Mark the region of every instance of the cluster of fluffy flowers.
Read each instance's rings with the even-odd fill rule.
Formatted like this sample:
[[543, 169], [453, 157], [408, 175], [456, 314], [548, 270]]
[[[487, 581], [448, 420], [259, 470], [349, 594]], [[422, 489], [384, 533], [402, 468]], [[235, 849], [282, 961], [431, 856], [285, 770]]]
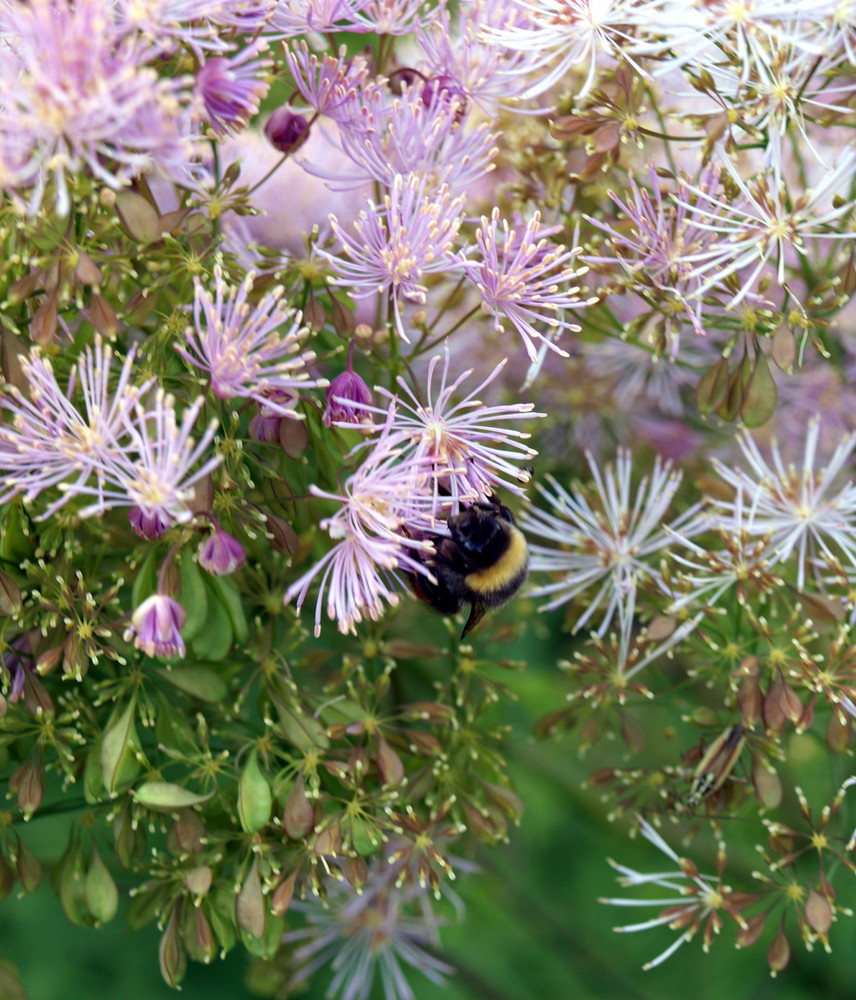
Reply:
[[377, 621], [385, 603], [397, 604], [404, 574], [431, 576], [430, 558], [448, 520], [464, 506], [487, 501], [499, 487], [518, 495], [527, 479], [526, 466], [536, 453], [525, 443], [531, 434], [506, 425], [511, 422], [544, 416], [529, 403], [487, 406], [476, 396], [501, 374], [505, 361], [468, 394], [456, 399], [458, 389], [471, 374], [470, 370], [451, 380], [449, 352], [433, 358], [428, 369], [425, 400], [421, 401], [401, 378], [401, 395], [378, 389], [388, 402], [385, 409], [374, 406], [364, 385], [355, 392], [351, 375], [349, 395], [338, 395], [345, 386], [335, 380], [328, 389], [335, 425], [345, 427], [371, 419], [372, 442], [356, 446], [362, 460], [356, 471], [345, 481], [343, 495], [331, 494], [313, 487], [313, 495], [340, 502], [340, 509], [320, 524], [335, 542], [323, 559], [290, 587], [285, 600], [295, 598], [299, 609], [315, 576], [323, 571], [316, 607], [315, 630], [318, 635], [325, 596], [328, 616], [337, 621], [341, 632], [355, 632], [355, 625], [367, 616]]
[[[853, 107], [856, 96], [856, 15], [843, 1], [471, 0], [456, 7], [405, 0], [0, 0], [0, 167], [4, 385], [0, 394], [0, 555], [21, 580], [0, 571], [0, 603], [8, 619], [0, 665], [10, 708], [44, 720], [56, 707], [36, 676], [63, 658], [63, 675], [83, 684], [80, 649], [94, 664], [120, 633], [147, 657], [184, 658], [191, 633], [225, 637], [211, 663], [236, 646], [234, 713], [219, 716], [224, 741], [249, 703], [263, 705], [233, 749], [244, 763], [233, 817], [249, 851], [222, 879], [241, 886], [222, 944], [239, 929], [260, 943], [269, 911], [262, 880], [285, 912], [299, 876], [306, 922], [288, 988], [328, 959], [342, 1000], [366, 1000], [378, 964], [388, 1000], [410, 1000], [400, 958], [438, 979], [447, 968], [430, 954], [437, 928], [422, 872], [396, 865], [395, 852], [431, 842], [419, 825], [459, 807], [444, 836], [500, 830], [486, 804], [444, 772], [452, 755], [434, 731], [382, 727], [374, 711], [330, 723], [326, 705], [355, 706], [349, 655], [337, 680], [284, 681], [269, 664], [309, 639], [294, 614], [315, 594], [314, 635], [327, 615], [348, 642], [433, 574], [432, 559], [458, 513], [502, 493], [525, 499], [534, 432], [545, 442], [539, 480], [542, 504], [522, 514], [541, 611], [563, 608], [575, 641], [568, 726], [618, 732], [632, 746], [629, 703], [652, 698], [654, 666], [691, 648], [708, 667], [693, 668], [728, 726], [700, 757], [689, 798], [694, 808], [754, 789], [761, 807], [772, 807], [769, 741], [812, 727], [816, 704], [830, 716], [827, 742], [846, 749], [856, 705], [849, 631], [856, 623], [856, 487], [845, 477], [856, 445], [852, 322], [844, 310], [856, 284]], [[99, 679], [98, 697], [113, 713], [80, 739], [90, 758], [57, 743], [56, 765], [75, 781], [85, 767], [89, 803], [106, 794], [126, 842], [145, 811], [181, 813], [180, 847], [194, 863], [159, 896], [164, 976], [177, 984], [184, 959], [217, 951], [200, 901], [222, 862], [193, 823], [207, 798], [158, 779], [114, 811], [125, 773], [144, 760], [133, 722], [153, 719], [146, 669]], [[649, 877], [617, 865], [626, 885], [654, 883], [687, 895], [643, 927], [673, 922], [683, 933], [655, 964], [700, 930], [708, 944], [723, 911], [750, 944], [749, 897], [697, 872], [642, 818], [636, 824], [683, 872]], [[70, 536], [117, 508], [130, 513], [102, 603], [59, 580], [59, 596], [47, 598], [43, 554], [84, 558]], [[206, 722], [170, 744], [180, 725], [171, 714], [157, 739], [217, 792]], [[820, 889], [800, 890], [799, 928], [807, 944], [826, 939], [834, 898], [821, 868]], [[192, 663], [180, 674], [193, 720], [226, 698], [225, 677]], [[800, 625], [783, 652], [759, 606], [782, 611], [791, 595], [812, 622], [836, 621], [834, 640]], [[25, 816], [38, 809], [37, 780], [53, 732], [24, 748], [14, 783]], [[720, 435], [714, 457], [698, 455], [713, 415], [754, 428], [770, 423], [780, 440]], [[490, 774], [478, 788], [511, 816], [510, 792]], [[747, 745], [754, 771], [736, 792], [730, 774]], [[161, 565], [128, 594], [125, 555], [131, 567]], [[363, 861], [347, 799], [372, 835]], [[446, 739], [447, 705], [419, 708]], [[433, 758], [425, 767], [403, 763], [392, 744]], [[22, 508], [35, 519], [17, 541], [10, 526]], [[242, 600], [265, 625], [250, 643]], [[229, 590], [200, 577], [196, 563], [213, 576], [239, 575]], [[499, 402], [519, 385], [538, 402]], [[443, 695], [469, 713], [466, 693], [447, 687]], [[206, 538], [193, 557], [181, 554], [200, 527]], [[318, 763], [334, 739], [344, 740], [341, 757]], [[354, 369], [356, 354], [378, 384], [372, 390]], [[245, 631], [216, 630], [227, 609]], [[326, 380], [347, 342], [347, 370]], [[581, 483], [574, 452], [583, 444], [588, 465]], [[692, 492], [681, 458], [705, 488]], [[770, 967], [787, 963], [779, 937]], [[271, 788], [286, 802], [276, 823]], [[120, 623], [104, 609], [125, 600]]]

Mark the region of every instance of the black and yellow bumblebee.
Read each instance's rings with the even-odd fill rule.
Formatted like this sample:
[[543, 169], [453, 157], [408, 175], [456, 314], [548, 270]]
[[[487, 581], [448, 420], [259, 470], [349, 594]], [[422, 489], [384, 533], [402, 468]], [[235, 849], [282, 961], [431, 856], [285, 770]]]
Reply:
[[513, 597], [525, 581], [528, 570], [528, 547], [524, 535], [516, 525], [512, 512], [494, 496], [490, 496], [487, 503], [475, 503], [447, 519], [449, 535], [436, 538], [434, 554], [425, 558], [425, 562], [435, 578], [436, 583], [421, 575], [414, 575], [413, 584], [416, 595], [445, 615], [455, 614], [466, 604], [470, 604], [470, 613], [461, 635], [462, 639], [477, 625], [489, 608], [499, 607]]

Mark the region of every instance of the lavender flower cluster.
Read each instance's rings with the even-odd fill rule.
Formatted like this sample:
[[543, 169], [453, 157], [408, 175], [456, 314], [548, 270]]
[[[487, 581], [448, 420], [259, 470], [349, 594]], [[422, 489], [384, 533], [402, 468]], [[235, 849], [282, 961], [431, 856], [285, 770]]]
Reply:
[[[773, 975], [787, 967], [793, 942], [830, 947], [833, 922], [851, 912], [854, 834], [844, 826], [856, 689], [856, 491], [853, 483], [856, 253], [856, 4], [839, 0], [467, 0], [459, 5], [409, 0], [0, 0], [0, 347], [0, 741], [16, 806], [0, 822], [0, 886], [35, 889], [41, 869], [21, 826], [39, 815], [68, 815], [68, 844], [51, 881], [71, 923], [98, 927], [119, 912], [115, 865], [126, 871], [131, 927], [158, 920], [162, 976], [178, 987], [188, 967], [243, 944], [287, 996], [326, 964], [338, 1000], [368, 1000], [377, 977], [386, 1000], [412, 1000], [411, 968], [438, 982], [452, 970], [435, 953], [444, 916], [461, 905], [450, 884], [478, 845], [502, 843], [523, 810], [500, 753], [507, 689], [490, 672], [515, 663], [494, 650], [548, 628], [567, 679], [569, 699], [534, 725], [540, 736], [567, 736], [598, 761], [590, 779], [609, 816], [667, 855], [675, 871], [647, 874], [613, 861], [620, 883], [643, 894], [604, 902], [658, 909], [623, 932], [666, 926], [678, 933], [650, 968], [700, 933], [705, 950], [728, 925], [739, 948], [764, 942]], [[457, 517], [509, 502], [529, 543], [530, 586], [465, 641], [425, 603]], [[802, 792], [821, 758], [836, 779]], [[665, 751], [655, 737], [664, 717], [675, 739]], [[669, 842], [688, 845], [715, 876]], [[299, 612], [314, 601], [312, 630]]]

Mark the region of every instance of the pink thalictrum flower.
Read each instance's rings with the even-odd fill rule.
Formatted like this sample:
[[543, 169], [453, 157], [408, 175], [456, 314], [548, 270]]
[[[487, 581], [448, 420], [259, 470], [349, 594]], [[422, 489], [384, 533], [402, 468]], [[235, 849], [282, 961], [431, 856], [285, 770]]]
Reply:
[[191, 436], [195, 422], [203, 404], [201, 397], [184, 410], [179, 421], [173, 397], [158, 390], [146, 405], [137, 402], [125, 420], [127, 439], [123, 446], [103, 455], [100, 460], [98, 481], [95, 485], [76, 484], [72, 487], [60, 486], [78, 493], [92, 496], [96, 499], [81, 511], [81, 516], [91, 516], [113, 507], [138, 508], [142, 518], [158, 521], [184, 523], [193, 516], [187, 505], [193, 496], [192, 486], [220, 464], [223, 456], [207, 454], [216, 430], [216, 421], [211, 422], [197, 443]]
[[320, 386], [326, 382], [311, 379], [307, 369], [315, 359], [314, 352], [302, 349], [307, 330], [300, 328], [300, 317], [292, 313], [281, 300], [283, 289], [279, 286], [267, 294], [256, 304], [249, 303], [248, 297], [253, 287], [253, 273], [249, 274], [239, 287], [229, 285], [224, 279], [220, 266], [214, 268], [215, 291], [213, 297], [199, 278], [195, 279], [194, 324], [186, 329], [186, 345], [176, 349], [189, 363], [209, 373], [212, 392], [220, 399], [251, 398], [272, 414], [300, 418], [294, 409], [297, 399], [295, 390]]
[[[6, 394], [0, 397], [0, 406], [10, 412], [13, 420], [0, 426], [0, 504], [19, 492], [30, 502], [48, 488], [63, 484], [63, 495], [49, 507], [44, 516], [49, 516], [76, 493], [78, 488], [94, 477], [101, 481], [104, 476], [104, 461], [128, 444], [127, 415], [152, 385], [151, 379], [138, 386], [131, 385], [134, 357], [133, 349], [125, 359], [115, 383], [111, 389], [113, 351], [99, 340], [83, 354], [72, 368], [65, 392], [59, 386], [50, 361], [35, 350], [22, 364], [28, 387], [28, 399], [12, 385], [7, 385]], [[74, 401], [78, 389], [83, 401], [81, 405]]]
[[564, 318], [565, 312], [579, 310], [594, 301], [582, 297], [581, 288], [575, 281], [589, 270], [585, 267], [575, 269], [567, 265], [582, 251], [551, 243], [541, 226], [540, 214], [536, 211], [524, 228], [511, 228], [506, 220], [500, 221], [499, 209], [494, 209], [489, 220], [483, 217], [476, 236], [481, 259], [462, 258], [462, 268], [481, 294], [483, 311], [494, 317], [494, 329], [501, 334], [504, 330], [504, 320], [509, 321], [521, 336], [530, 360], [534, 363], [538, 358], [537, 344], [566, 357], [568, 353], [554, 343], [553, 337], [562, 330], [579, 332], [580, 326]]
[[424, 279], [427, 275], [453, 271], [461, 267], [452, 254], [453, 244], [462, 220], [463, 198], [453, 197], [446, 186], [433, 191], [416, 176], [404, 177], [397, 175], [381, 206], [371, 201], [353, 225], [353, 236], [332, 215], [330, 220], [335, 234], [347, 254], [348, 259], [326, 254], [335, 275], [332, 282], [347, 288], [355, 298], [365, 298], [384, 291], [391, 299], [396, 331], [405, 342], [409, 342], [402, 317], [403, 302], [425, 304], [427, 292]]
[[443, 355], [433, 357], [428, 368], [424, 401], [399, 377], [397, 395], [379, 387], [378, 392], [389, 399], [388, 411], [374, 410], [385, 417], [391, 440], [404, 449], [424, 468], [427, 477], [425, 489], [431, 492], [440, 511], [456, 511], [460, 501], [479, 502], [485, 500], [499, 488], [523, 496], [522, 485], [529, 481], [528, 465], [537, 453], [527, 443], [531, 433], [508, 426], [513, 423], [541, 418], [545, 415], [534, 411], [534, 404], [525, 402], [487, 405], [479, 395], [499, 377], [507, 362], [501, 361], [488, 376], [464, 394], [462, 387], [473, 372], [467, 369], [455, 378], [450, 373], [451, 354], [447, 347]]
[[17, 158], [17, 170], [0, 180], [3, 189], [31, 189], [27, 209], [37, 211], [48, 183], [53, 180], [56, 212], [63, 216], [71, 209], [67, 177], [84, 171], [113, 189], [124, 187], [135, 175], [156, 165], [180, 170], [192, 157], [194, 132], [182, 78], [161, 76], [150, 63], [158, 57], [160, 49], [142, 36], [128, 31], [120, 22], [114, 5], [106, 0], [36, 0], [22, 6], [10, 2], [0, 7], [0, 35], [4, 40], [3, 56], [0, 60], [0, 148], [11, 135], [19, 155], [22, 141], [26, 146], [26, 159]]
[[321, 574], [315, 617], [315, 634], [320, 635], [322, 611], [325, 605], [328, 617], [336, 622], [341, 633], [355, 633], [355, 625], [367, 617], [378, 621], [386, 603], [394, 607], [400, 600], [399, 592], [405, 588], [400, 573], [431, 575], [418, 555], [433, 552], [432, 543], [411, 536], [405, 529], [408, 524], [425, 524], [433, 500], [418, 490], [425, 476], [420, 464], [412, 459], [401, 460], [398, 451], [388, 445], [390, 420], [387, 428], [368, 453], [359, 469], [345, 481], [343, 494], [332, 494], [312, 487], [313, 495], [340, 503], [339, 510], [319, 524], [335, 542], [334, 546], [285, 593], [285, 603], [295, 600], [298, 611], [305, 600], [312, 581]]
[[223, 56], [219, 55], [205, 61], [198, 72], [194, 91], [204, 107], [205, 118], [218, 136], [241, 130], [258, 110], [259, 103], [268, 91], [268, 83], [262, 78], [272, 64], [269, 58], [259, 58], [267, 43], [252, 43], [236, 55]]

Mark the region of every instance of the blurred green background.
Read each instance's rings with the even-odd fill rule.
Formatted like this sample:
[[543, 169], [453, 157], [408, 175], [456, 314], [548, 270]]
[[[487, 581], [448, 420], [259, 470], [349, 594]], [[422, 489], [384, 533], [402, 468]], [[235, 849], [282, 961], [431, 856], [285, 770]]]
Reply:
[[[629, 894], [617, 887], [607, 856], [644, 871], [670, 870], [672, 863], [641, 838], [629, 841], [620, 825], [611, 826], [595, 793], [581, 787], [594, 762], [579, 758], [573, 734], [541, 743], [531, 735], [534, 720], [564, 703], [568, 685], [552, 662], [538, 669], [531, 658], [526, 672], [495, 674], [515, 691], [519, 700], [497, 707], [512, 726], [506, 747], [515, 784], [526, 806], [522, 825], [511, 831], [510, 844], [480, 852], [481, 875], [462, 879], [457, 887], [467, 909], [461, 921], [452, 915], [443, 933], [446, 957], [459, 971], [442, 989], [413, 972], [410, 978], [417, 1000], [603, 1000], [684, 1000], [811, 1000], [856, 997], [856, 959], [853, 926], [847, 919], [832, 926], [832, 955], [817, 948], [812, 955], [796, 944], [790, 967], [775, 980], [766, 972], [765, 953], [770, 931], [760, 945], [746, 951], [735, 951], [733, 928], [728, 928], [706, 956], [697, 940], [685, 946], [663, 965], [645, 973], [641, 967], [673, 941], [675, 933], [663, 927], [631, 935], [615, 935], [612, 926], [653, 917], [654, 910], [622, 910], [597, 903], [600, 896]], [[21, 900], [11, 896], [0, 904], [0, 956], [16, 964], [30, 1000], [102, 1000], [107, 997], [161, 1000], [176, 996], [160, 979], [157, 960], [158, 932], [154, 926], [133, 935], [123, 929], [121, 916], [98, 932], [69, 926], [45, 878], [38, 892]], [[246, 983], [248, 961], [239, 949], [208, 968], [191, 963], [180, 996], [185, 1000], [253, 1000]], [[35, 818], [23, 832], [26, 842], [38, 852], [58, 857], [64, 847], [68, 817]], [[308, 1000], [322, 1000], [326, 988], [321, 974], [303, 995]], [[382, 990], [377, 984], [371, 1000], [382, 1000]]]

